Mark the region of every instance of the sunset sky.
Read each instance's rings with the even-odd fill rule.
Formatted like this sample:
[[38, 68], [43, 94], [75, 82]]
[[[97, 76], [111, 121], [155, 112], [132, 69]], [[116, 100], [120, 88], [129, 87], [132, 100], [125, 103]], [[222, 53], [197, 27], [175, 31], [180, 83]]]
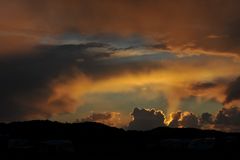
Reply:
[[49, 119], [63, 122], [92, 121], [100, 122], [112, 126], [144, 130], [160, 126], [179, 127], [193, 127], [207, 129], [218, 129], [228, 131], [240, 131], [240, 1], [236, 0], [101, 0], [43, 0], [39, 1], [25, 0], [0, 0], [0, 121], [4, 122], [40, 119]]

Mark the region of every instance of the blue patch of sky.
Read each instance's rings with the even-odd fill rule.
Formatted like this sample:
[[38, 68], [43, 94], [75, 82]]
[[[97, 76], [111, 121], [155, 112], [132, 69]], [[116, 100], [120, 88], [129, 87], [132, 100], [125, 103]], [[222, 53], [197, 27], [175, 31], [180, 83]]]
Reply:
[[120, 48], [124, 48], [140, 46], [146, 44], [146, 40], [140, 36], [136, 35], [134, 35], [126, 37], [122, 37], [112, 34], [103, 34], [91, 35], [87, 35], [75, 33], [67, 33], [53, 37], [46, 37], [42, 39], [42, 43], [44, 44], [55, 43], [59, 45], [66, 44], [79, 44], [95, 42], [100, 43], [105, 43], [113, 46], [114, 47]]
[[[174, 53], [170, 51], [157, 51], [150, 48], [145, 47], [151, 45], [147, 39], [136, 34], [137, 35], [132, 35], [127, 37], [123, 37], [118, 35], [112, 34], [101, 34], [91, 35], [87, 34], [71, 33], [66, 33], [64, 34], [52, 37], [46, 37], [42, 39], [42, 44], [55, 44], [59, 45], [68, 44], [81, 44], [94, 42], [97, 43], [103, 43], [108, 44], [114, 48], [119, 49], [125, 49], [129, 48], [135, 50], [133, 49], [138, 49], [142, 52], [146, 52], [146, 54], [142, 53], [144, 54], [134, 56], [124, 57], [114, 57], [115, 61], [120, 63], [124, 62], [128, 63], [129, 62], [148, 61], [163, 60], [169, 60], [169, 59], [185, 61], [194, 61], [203, 62], [204, 64], [204, 60], [211, 60], [222, 59], [226, 61], [226, 57], [213, 56], [209, 55], [198, 55], [178, 56]], [[233, 59], [229, 59], [230, 62]]]

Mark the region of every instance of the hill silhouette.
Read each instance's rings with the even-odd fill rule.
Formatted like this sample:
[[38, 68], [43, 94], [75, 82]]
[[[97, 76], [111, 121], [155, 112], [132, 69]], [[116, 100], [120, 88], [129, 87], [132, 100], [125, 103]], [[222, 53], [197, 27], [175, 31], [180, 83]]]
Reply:
[[211, 130], [203, 130], [188, 128], [172, 128], [162, 127], [147, 131], [127, 131], [122, 129], [106, 126], [106, 125], [93, 122], [75, 123], [63, 123], [48, 121], [35, 120], [35, 121], [4, 123], [0, 123], [0, 143], [1, 153], [7, 156], [13, 156], [22, 157], [33, 155], [38, 157], [51, 155], [63, 157], [64, 156], [75, 156], [104, 157], [112, 155], [117, 155], [121, 157], [132, 156], [136, 157], [149, 156], [157, 154], [163, 156], [177, 155], [193, 155], [197, 157], [205, 156], [208, 157], [226, 157], [230, 159], [238, 156], [238, 151], [240, 144], [240, 133], [227, 133]]

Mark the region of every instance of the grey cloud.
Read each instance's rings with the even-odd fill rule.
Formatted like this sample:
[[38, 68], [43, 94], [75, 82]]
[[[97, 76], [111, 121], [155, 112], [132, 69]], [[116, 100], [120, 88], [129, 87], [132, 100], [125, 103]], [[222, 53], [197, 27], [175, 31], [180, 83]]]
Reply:
[[211, 81], [202, 82], [198, 82], [191, 85], [191, 89], [194, 90], [206, 90], [218, 87], [222, 85], [227, 86], [225, 85], [230, 85], [228, 84], [232, 81], [231, 78], [226, 77], [224, 78], [218, 78]]
[[195, 90], [208, 89], [213, 88], [217, 86], [217, 84], [212, 82], [207, 82], [203, 83], [197, 83], [192, 85], [192, 89]]
[[165, 118], [165, 117], [162, 111], [154, 109], [143, 109], [135, 108], [133, 112], [131, 114], [133, 118], [133, 119], [129, 124], [128, 129], [131, 130], [148, 130], [156, 128], [161, 126], [165, 126], [164, 122]]
[[224, 108], [222, 109], [217, 113], [216, 118], [214, 124], [215, 129], [223, 131], [232, 132], [240, 132], [240, 108], [238, 107], [233, 107], [229, 108]]
[[200, 123], [203, 124], [212, 124], [214, 120], [214, 119], [213, 115], [209, 113], [202, 113], [200, 119]]
[[181, 121], [181, 123], [180, 123], [182, 127], [187, 128], [198, 128], [199, 126], [199, 120], [197, 116], [192, 113], [188, 112], [186, 113], [188, 114], [183, 114]]
[[202, 113], [200, 117], [190, 112], [184, 111], [186, 112], [177, 111], [179, 112], [174, 112], [170, 113], [169, 117], [169, 121], [167, 124], [165, 116], [162, 111], [154, 109], [143, 109], [135, 108], [133, 112], [132, 113], [133, 120], [129, 123], [129, 125], [127, 129], [132, 130], [149, 130], [154, 128], [161, 127], [165, 126], [173, 128], [190, 128], [209, 129], [213, 129], [222, 131], [233, 132], [240, 132], [240, 108], [238, 107], [233, 107], [229, 108], [223, 108], [220, 110], [215, 114], [206, 113]]
[[233, 81], [229, 84], [227, 89], [226, 92], [226, 98], [224, 103], [230, 103], [232, 101], [236, 100], [240, 100], [240, 77], [239, 77]]
[[215, 124], [219, 124], [219, 125], [223, 124], [227, 126], [229, 125], [240, 126], [240, 108], [236, 107], [232, 107], [230, 108], [224, 108], [219, 111], [216, 116]]

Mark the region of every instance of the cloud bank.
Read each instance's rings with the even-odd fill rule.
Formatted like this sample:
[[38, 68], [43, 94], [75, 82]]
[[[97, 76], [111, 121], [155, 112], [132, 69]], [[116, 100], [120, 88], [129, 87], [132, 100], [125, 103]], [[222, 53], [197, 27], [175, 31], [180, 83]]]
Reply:
[[[184, 0], [179, 3], [176, 0], [172, 1], [165, 0], [155, 1], [151, 0], [147, 1], [142, 0], [137, 2], [128, 0], [116, 2], [109, 0], [105, 0], [100, 2], [96, 0], [72, 0], [68, 1], [60, 0], [52, 0], [51, 2], [46, 0], [37, 3], [27, 0], [18, 1], [16, 0], [11, 1], [3, 0], [0, 4], [3, 8], [0, 12], [0, 28], [1, 32], [0, 41], [4, 44], [1, 48], [1, 53], [8, 52], [12, 52], [12, 48], [19, 50], [33, 46], [43, 41], [46, 37], [50, 37], [65, 33], [72, 32], [87, 34], [94, 34], [111, 33], [123, 36], [127, 36], [135, 34], [141, 35], [152, 41], [159, 43], [164, 43], [165, 47], [174, 51], [178, 54], [188, 54], [197, 53], [235, 57], [239, 57], [240, 50], [239, 45], [239, 26], [240, 24], [238, 11], [239, 1], [235, 0], [225, 1], [205, 0], [201, 1], [195, 0]], [[13, 47], [8, 47], [10, 41]]]
[[[193, 113], [185, 111], [183, 112], [177, 111], [179, 112], [174, 112], [167, 116], [160, 110], [150, 109], [143, 109], [135, 108], [132, 114], [133, 119], [129, 124], [128, 128], [126, 129], [133, 130], [148, 130], [156, 128], [165, 126], [175, 128], [193, 128], [208, 129], [212, 129], [229, 132], [239, 132], [240, 130], [240, 108], [238, 107], [232, 107], [230, 108], [223, 108], [220, 110], [215, 114], [214, 115], [209, 113], [203, 113], [199, 116]], [[158, 113], [160, 114], [155, 114]]]
[[131, 130], [148, 130], [162, 126], [165, 126], [164, 121], [165, 117], [162, 111], [153, 109], [143, 109], [135, 108], [133, 112], [131, 114], [133, 118], [133, 119], [129, 124], [128, 129]]

